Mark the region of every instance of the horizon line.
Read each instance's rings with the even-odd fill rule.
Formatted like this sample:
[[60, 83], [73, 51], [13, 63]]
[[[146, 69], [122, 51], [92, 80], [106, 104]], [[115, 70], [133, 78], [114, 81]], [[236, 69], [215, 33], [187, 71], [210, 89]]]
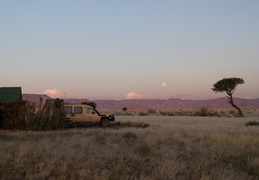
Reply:
[[[86, 98], [79, 98], [73, 97], [75, 98], [71, 97], [67, 98], [55, 97], [55, 98], [51, 97], [46, 94], [42, 93], [22, 93], [22, 95], [28, 94], [29, 95], [45, 95], [52, 99], [58, 99], [56, 98], [60, 99], [86, 99], [90, 101], [108, 100], [118, 101], [125, 100], [167, 100], [172, 99], [189, 100], [195, 100], [193, 101], [198, 100], [196, 101], [203, 100], [209, 100], [218, 99], [227, 98], [227, 96], [215, 98], [198, 99], [187, 99], [178, 97], [162, 98], [147, 98], [125, 99], [101, 99], [89, 100], [91, 99], [84, 97]], [[239, 97], [234, 97], [232, 98], [241, 99], [252, 100], [259, 99], [259, 97], [255, 98], [252, 98], [248, 97], [250, 98], [243, 97], [245, 98]]]

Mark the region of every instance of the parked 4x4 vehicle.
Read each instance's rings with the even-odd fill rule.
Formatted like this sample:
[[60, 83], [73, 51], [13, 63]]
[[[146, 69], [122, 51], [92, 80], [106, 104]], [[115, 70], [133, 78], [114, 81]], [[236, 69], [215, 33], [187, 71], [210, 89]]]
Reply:
[[110, 121], [114, 121], [116, 119], [115, 118], [114, 114], [107, 115], [103, 115], [98, 112], [95, 108], [89, 105], [84, 104], [72, 103], [66, 103], [64, 107], [65, 107], [66, 119], [66, 126], [71, 127], [69, 126], [78, 125], [82, 125], [95, 123], [97, 124], [98, 122], [101, 126], [106, 127], [110, 125]]

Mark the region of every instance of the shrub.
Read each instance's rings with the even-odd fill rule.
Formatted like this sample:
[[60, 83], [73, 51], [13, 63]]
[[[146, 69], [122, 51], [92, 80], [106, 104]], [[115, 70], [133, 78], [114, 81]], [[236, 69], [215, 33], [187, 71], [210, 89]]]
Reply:
[[149, 109], [148, 112], [148, 114], [155, 114], [156, 112], [157, 111], [153, 109]]
[[201, 107], [200, 110], [200, 116], [208, 116], [210, 113], [210, 111], [208, 107]]
[[220, 115], [217, 111], [213, 111], [208, 108], [207, 106], [204, 106], [202, 107], [193, 114], [196, 116], [215, 116], [220, 117]]
[[36, 112], [32, 111], [31, 110], [27, 116], [26, 123], [26, 128], [29, 130], [52, 130], [63, 129], [65, 124], [65, 118], [66, 116], [63, 107], [63, 100], [56, 99], [56, 100], [49, 99], [45, 104], [43, 108]]
[[53, 130], [62, 129], [64, 126], [65, 114], [64, 112], [59, 110], [55, 110], [52, 116], [47, 116], [42, 113], [43, 112], [38, 112], [31, 115], [30, 118], [25, 122], [27, 122], [26, 126], [28, 130]]
[[149, 124], [141, 122], [137, 123], [136, 122], [135, 127], [145, 128], [150, 126], [149, 125]]
[[174, 116], [176, 114], [172, 111], [159, 111], [159, 114], [165, 116]]
[[201, 116], [209, 116], [210, 111], [208, 107], [204, 106], [202, 107], [194, 113], [196, 114], [194, 115]]
[[149, 114], [146, 112], [139, 112], [139, 116], [147, 116]]
[[230, 110], [229, 113], [230, 114], [235, 115], [236, 112], [234, 110]]
[[259, 122], [255, 121], [250, 121], [246, 123], [246, 126], [259, 126]]
[[174, 116], [175, 115], [174, 112], [168, 112], [167, 115], [170, 116]]
[[50, 121], [49, 125], [49, 129], [54, 130], [58, 129], [62, 129], [64, 126], [64, 121], [66, 116], [64, 112], [65, 111], [62, 111], [58, 109], [56, 109], [53, 113], [51, 118]]
[[123, 115], [129, 116], [133, 116], [135, 114], [131, 112], [124, 112]]
[[48, 122], [48, 117], [44, 116], [43, 115], [41, 112], [37, 112], [37, 113], [32, 114], [28, 120], [27, 118], [26, 125], [27, 129], [30, 130], [46, 130], [48, 129], [47, 124], [48, 124], [47, 120]]
[[167, 115], [167, 112], [165, 111], [161, 111], [160, 109], [159, 114], [165, 116]]
[[115, 112], [114, 115], [123, 115], [123, 113], [121, 112]]

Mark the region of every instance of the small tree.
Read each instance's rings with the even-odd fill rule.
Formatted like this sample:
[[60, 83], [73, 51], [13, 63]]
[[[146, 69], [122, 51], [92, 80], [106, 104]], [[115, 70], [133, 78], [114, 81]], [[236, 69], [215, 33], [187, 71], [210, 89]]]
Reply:
[[226, 92], [228, 96], [229, 102], [235, 109], [237, 109], [240, 116], [243, 116], [243, 114], [241, 110], [238, 106], [234, 104], [233, 98], [233, 94], [235, 90], [237, 85], [242, 84], [244, 84], [244, 80], [241, 78], [237, 78], [233, 77], [235, 78], [225, 78], [221, 80], [214, 84], [212, 89], [215, 93], [220, 92]]
[[124, 112], [128, 111], [127, 110], [127, 107], [123, 107], [122, 110]]

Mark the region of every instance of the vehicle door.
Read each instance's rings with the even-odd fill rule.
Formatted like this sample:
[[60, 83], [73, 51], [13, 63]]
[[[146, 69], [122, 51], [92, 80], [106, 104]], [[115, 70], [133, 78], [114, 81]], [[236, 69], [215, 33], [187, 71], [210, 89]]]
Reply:
[[100, 117], [94, 108], [90, 107], [86, 107], [84, 108], [85, 112], [85, 118], [87, 122], [98, 122], [100, 121]]
[[85, 115], [84, 117], [83, 111], [83, 107], [81, 106], [75, 106], [73, 107], [74, 109], [73, 113], [71, 117], [71, 118], [73, 122], [86, 122]]

